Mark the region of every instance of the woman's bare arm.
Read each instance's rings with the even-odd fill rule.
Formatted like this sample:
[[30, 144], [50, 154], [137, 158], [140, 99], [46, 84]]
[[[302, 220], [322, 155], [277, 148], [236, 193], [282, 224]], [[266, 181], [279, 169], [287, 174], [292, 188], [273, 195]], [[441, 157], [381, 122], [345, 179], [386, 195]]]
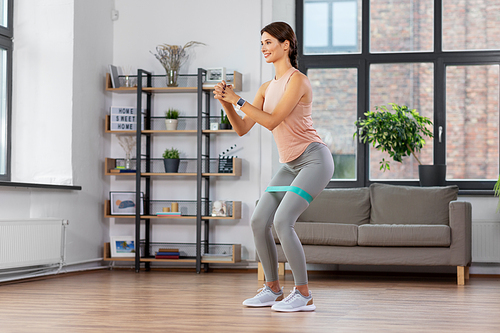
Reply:
[[[244, 113], [254, 121], [272, 131], [277, 126], [286, 118], [300, 101], [309, 102], [312, 100], [310, 83], [306, 76], [300, 73], [295, 73], [290, 79], [286, 91], [278, 104], [271, 114], [262, 110], [265, 90], [263, 87], [269, 84], [262, 85], [253, 104], [247, 102], [240, 108]], [[213, 94], [216, 94], [216, 99], [233, 104], [236, 104], [240, 97], [236, 95], [230, 86], [225, 87], [222, 85], [217, 87]], [[262, 101], [256, 99], [262, 95]]]

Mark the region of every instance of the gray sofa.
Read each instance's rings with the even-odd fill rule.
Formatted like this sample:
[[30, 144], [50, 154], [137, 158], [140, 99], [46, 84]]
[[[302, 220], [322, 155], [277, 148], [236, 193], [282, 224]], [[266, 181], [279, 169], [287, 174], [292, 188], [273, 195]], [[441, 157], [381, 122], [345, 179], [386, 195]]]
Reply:
[[[386, 265], [435, 266], [457, 266], [457, 283], [462, 286], [468, 278], [468, 268], [471, 262], [471, 203], [457, 200], [458, 186], [438, 187], [417, 187], [374, 184], [367, 188], [335, 189], [325, 189], [311, 204], [296, 222], [295, 229], [303, 245], [307, 263], [312, 264]], [[286, 260], [273, 227], [273, 232], [278, 249], [278, 260], [280, 264], [280, 273], [284, 275], [284, 264]], [[259, 280], [265, 277], [259, 262]]]

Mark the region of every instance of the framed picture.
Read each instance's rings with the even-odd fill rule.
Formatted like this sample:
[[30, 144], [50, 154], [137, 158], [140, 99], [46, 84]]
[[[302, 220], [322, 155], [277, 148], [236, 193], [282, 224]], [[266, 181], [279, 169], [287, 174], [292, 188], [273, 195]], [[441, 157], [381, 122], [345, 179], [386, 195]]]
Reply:
[[217, 68], [207, 69], [206, 82], [219, 82], [223, 80], [226, 80], [226, 68], [224, 67], [219, 67], [221, 68]]
[[110, 239], [111, 257], [135, 257], [136, 248], [135, 247], [135, 241], [133, 236], [111, 236]]
[[118, 67], [113, 65], [109, 65], [110, 75], [111, 76], [112, 88], [120, 88], [119, 75], [120, 74], [119, 71]]
[[[135, 215], [136, 211], [136, 196], [135, 192], [110, 192], [110, 197], [111, 215]], [[141, 216], [144, 214], [143, 193], [141, 193], [140, 212]]]

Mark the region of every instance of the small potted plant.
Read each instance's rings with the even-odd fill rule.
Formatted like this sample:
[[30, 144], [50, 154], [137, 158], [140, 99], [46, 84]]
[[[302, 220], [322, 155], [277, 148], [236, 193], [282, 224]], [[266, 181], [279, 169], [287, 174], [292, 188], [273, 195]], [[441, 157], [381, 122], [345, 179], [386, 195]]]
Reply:
[[227, 130], [232, 128], [231, 124], [227, 116], [226, 114], [225, 116], [223, 109], [221, 109], [221, 120], [220, 129], [223, 130]]
[[164, 153], [163, 154], [165, 170], [166, 173], [177, 173], [178, 171], [180, 160], [179, 155], [179, 151], [176, 149], [172, 147], [171, 149], [166, 149]]
[[[394, 103], [389, 103], [392, 107], [393, 112], [389, 111], [386, 106], [375, 107], [376, 111], [369, 111], [365, 113], [366, 118], [355, 121], [355, 124], [361, 132], [355, 132], [354, 136], [359, 135], [363, 143], [371, 143], [375, 148], [388, 153], [389, 157], [395, 161], [401, 163], [403, 157], [413, 155], [419, 164], [419, 174], [421, 186], [425, 186], [444, 185], [446, 169], [446, 165], [423, 165], [415, 154], [421, 150], [425, 144], [424, 136], [433, 137], [433, 133], [427, 126], [432, 125], [432, 121], [428, 118], [420, 115], [415, 109], [410, 110], [407, 106], [401, 106]], [[389, 161], [383, 158], [380, 164], [380, 169], [385, 171], [390, 169]]]
[[177, 129], [178, 121], [179, 111], [175, 109], [169, 108], [165, 115], [166, 120], [165, 118], [166, 129], [169, 130], [175, 130]]

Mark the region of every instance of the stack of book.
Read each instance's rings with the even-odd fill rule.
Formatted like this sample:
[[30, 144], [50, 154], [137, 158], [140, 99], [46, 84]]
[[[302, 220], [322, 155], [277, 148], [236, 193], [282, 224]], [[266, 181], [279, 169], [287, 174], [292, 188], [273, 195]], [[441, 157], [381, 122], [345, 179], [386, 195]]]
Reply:
[[117, 166], [116, 168], [112, 169], [110, 169], [110, 173], [134, 173], [137, 171], [134, 169], [125, 169], [125, 167], [123, 166]]
[[156, 252], [155, 259], [179, 259], [180, 254], [179, 249], [163, 249], [161, 248]]
[[182, 216], [181, 213], [182, 212], [157, 212], [154, 214], [160, 217], [178, 217]]

